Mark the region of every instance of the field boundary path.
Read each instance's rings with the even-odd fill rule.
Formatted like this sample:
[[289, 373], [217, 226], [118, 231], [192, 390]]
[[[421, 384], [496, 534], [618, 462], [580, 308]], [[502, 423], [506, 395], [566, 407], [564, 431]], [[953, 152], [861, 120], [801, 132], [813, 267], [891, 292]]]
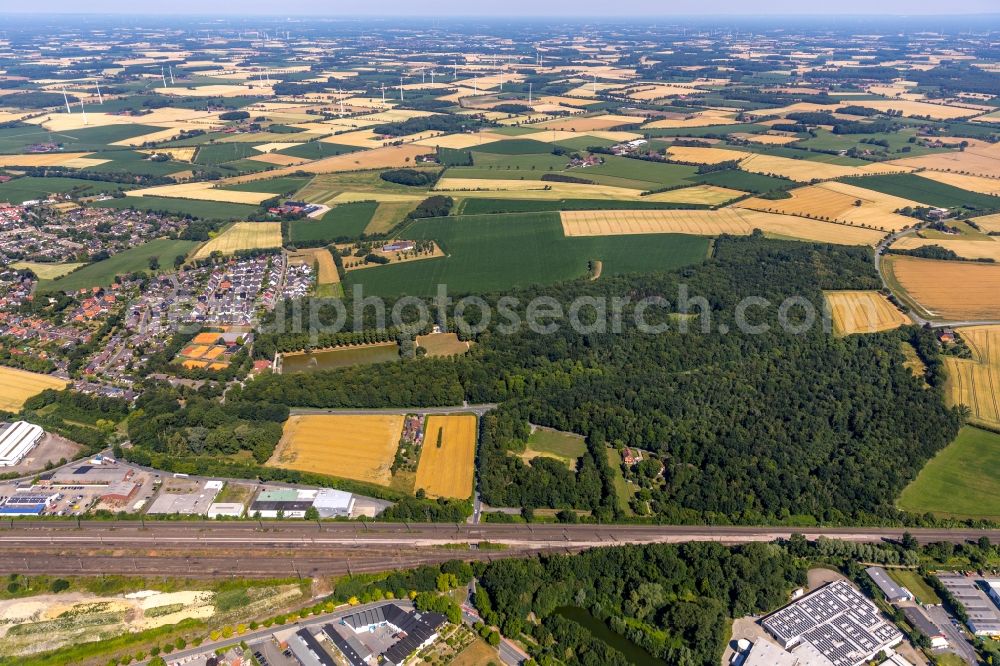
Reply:
[[330, 409], [316, 408], [290, 408], [290, 415], [294, 416], [331, 414], [336, 415], [402, 415], [413, 414], [436, 415], [459, 414], [474, 414], [479, 417], [499, 406], [495, 403], [483, 403], [481, 404], [466, 404], [461, 406], [439, 407], [361, 408], [334, 408]]

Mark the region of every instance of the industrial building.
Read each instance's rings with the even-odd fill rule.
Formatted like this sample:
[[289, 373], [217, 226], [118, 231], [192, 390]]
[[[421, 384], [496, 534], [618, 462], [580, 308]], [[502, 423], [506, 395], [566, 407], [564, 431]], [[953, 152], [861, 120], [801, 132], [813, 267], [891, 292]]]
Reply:
[[896, 603], [902, 601], [912, 601], [914, 598], [912, 594], [908, 589], [897, 584], [882, 567], [874, 566], [870, 566], [865, 570], [868, 575], [884, 594], [890, 603]]
[[927, 637], [930, 641], [932, 648], [944, 648], [948, 647], [948, 642], [943, 630], [933, 623], [921, 609], [916, 607], [909, 606], [901, 609], [906, 620], [915, 630]]
[[285, 518], [304, 518], [307, 509], [316, 508], [321, 518], [349, 517], [354, 508], [356, 498], [350, 493], [332, 489], [316, 489], [272, 488], [261, 491], [249, 507], [249, 515], [264, 518], [276, 518], [280, 515]]
[[317, 493], [313, 503], [321, 518], [346, 517], [350, 517], [354, 507], [355, 501], [352, 494], [344, 491], [329, 489], [320, 489]]
[[39, 426], [23, 421], [19, 421], [0, 425], [0, 467], [8, 467], [16, 465], [34, 448], [44, 435], [43, 429]]
[[899, 644], [903, 639], [902, 633], [882, 616], [874, 604], [852, 585], [845, 581], [834, 581], [804, 596], [765, 618], [761, 624], [785, 648], [795, 654], [804, 649], [813, 649], [834, 666], [860, 666], [880, 652]]
[[299, 630], [288, 639], [288, 647], [303, 666], [337, 666], [337, 664], [318, 642], [311, 632], [304, 628]]
[[[395, 640], [381, 652], [381, 663], [399, 666], [406, 662], [410, 656], [437, 640], [439, 628], [448, 620], [443, 614], [432, 612], [414, 612], [406, 610], [394, 603], [389, 603], [384, 605], [359, 611], [341, 619], [340, 624], [352, 630], [357, 636], [383, 629], [388, 629]], [[363, 658], [357, 649], [347, 644], [355, 656], [351, 657], [340, 647], [340, 642], [331, 635], [331, 639], [351, 662], [357, 666], [355, 659]], [[338, 633], [335, 628], [327, 634]]]
[[280, 516], [287, 518], [304, 518], [307, 510], [312, 507], [317, 494], [317, 490], [301, 490], [286, 488], [266, 490], [260, 492], [255, 500], [251, 503], [249, 511], [252, 516], [258, 516], [262, 518], [276, 518]]
[[221, 517], [240, 518], [244, 515], [245, 508], [242, 503], [211, 503], [206, 516], [210, 519], [215, 519]]
[[938, 575], [938, 580], [946, 587], [953, 597], [963, 605], [966, 610], [969, 627], [976, 636], [1000, 636], [1000, 613], [997, 606], [978, 584], [975, 579], [957, 574]]
[[46, 508], [56, 501], [58, 494], [54, 493], [40, 493], [29, 489], [24, 491], [18, 491], [0, 501], [0, 516], [33, 516], [41, 515]]

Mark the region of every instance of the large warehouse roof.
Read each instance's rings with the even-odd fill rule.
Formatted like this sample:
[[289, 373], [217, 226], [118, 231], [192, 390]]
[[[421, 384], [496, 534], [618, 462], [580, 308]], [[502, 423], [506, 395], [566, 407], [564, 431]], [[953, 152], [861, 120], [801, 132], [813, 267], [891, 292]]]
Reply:
[[0, 466], [14, 466], [25, 456], [44, 434], [43, 429], [39, 426], [22, 421], [0, 426]]

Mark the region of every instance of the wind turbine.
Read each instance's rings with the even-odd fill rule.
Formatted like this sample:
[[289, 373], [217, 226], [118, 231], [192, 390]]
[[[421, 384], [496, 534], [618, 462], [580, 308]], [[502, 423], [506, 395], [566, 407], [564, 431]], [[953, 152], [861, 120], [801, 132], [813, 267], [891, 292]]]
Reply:
[[458, 60], [454, 61], [454, 69], [453, 80], [458, 78], [457, 77], [458, 67], [457, 61]]
[[103, 98], [101, 93], [99, 83], [99, 79], [96, 83], [97, 88], [97, 92], [99, 99], [99, 103], [103, 105]]
[[339, 106], [340, 116], [341, 116], [345, 115], [344, 108], [343, 98], [341, 95], [341, 91], [342, 90], [338, 89], [337, 92], [339, 100]]
[[84, 105], [82, 97], [80, 100], [80, 104], [81, 110], [83, 114], [83, 121], [84, 125], [87, 125], [88, 123], [86, 111]]
[[164, 88], [168, 87], [166, 81], [165, 72], [163, 67], [161, 67], [161, 77], [163, 85]]
[[403, 78], [401, 75], [400, 80], [400, 84], [399, 88], [400, 94], [400, 101], [404, 100]]
[[421, 84], [424, 84], [426, 81], [426, 70], [425, 68], [421, 68]]
[[434, 79], [437, 71], [433, 70], [430, 72], [431, 76], [431, 81], [433, 87], [434, 84]]
[[593, 78], [592, 91], [595, 96], [597, 95], [597, 88], [596, 90], [597, 78], [596, 73], [592, 74]]
[[531, 104], [532, 102], [532, 82], [529, 82], [529, 88], [528, 103]]
[[382, 105], [385, 106], [386, 104], [385, 90], [385, 86], [384, 81], [381, 85], [382, 101]]
[[68, 101], [68, 96], [65, 87], [62, 88], [62, 94], [63, 92], [65, 107], [66, 105], [67, 114], [71, 114], [72, 113], [69, 102]]
[[175, 85], [174, 76], [172, 70], [172, 66], [168, 66], [168, 70], [169, 72], [171, 85]]

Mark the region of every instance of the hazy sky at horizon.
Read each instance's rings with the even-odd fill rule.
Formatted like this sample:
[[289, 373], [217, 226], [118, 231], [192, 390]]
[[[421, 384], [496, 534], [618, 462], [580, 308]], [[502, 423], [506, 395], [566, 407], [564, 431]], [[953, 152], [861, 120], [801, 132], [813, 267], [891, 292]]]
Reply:
[[625, 0], [619, 3], [602, 0], [508, 0], [498, 3], [457, 0], [284, 0], [149, 0], [142, 2], [131, 0], [36, 0], [32, 2], [4, 0], [0, 4], [0, 13], [47, 13], [186, 14], [235, 15], [360, 15], [390, 18], [398, 16], [489, 16], [512, 17], [553, 16], [566, 18], [590, 16], [636, 17], [640, 16], [784, 14], [808, 15], [825, 14], [847, 15], [870, 14], [930, 15], [1000, 12], [997, 0], [953, 0], [945, 5], [911, 0], [839, 0], [828, 3], [815, 3], [798, 0], [759, 0], [750, 4], [740, 0]]

